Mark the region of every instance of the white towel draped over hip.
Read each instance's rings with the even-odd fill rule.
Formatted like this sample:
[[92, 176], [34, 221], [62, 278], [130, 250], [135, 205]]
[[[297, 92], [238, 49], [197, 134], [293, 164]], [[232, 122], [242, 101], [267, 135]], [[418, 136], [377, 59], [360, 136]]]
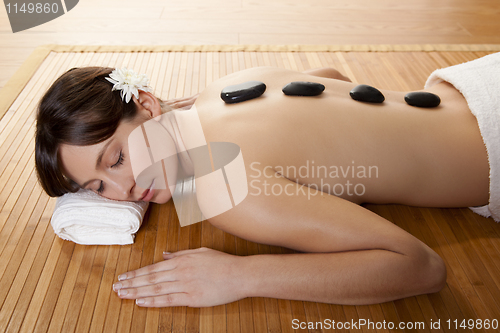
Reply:
[[500, 96], [500, 53], [494, 53], [472, 61], [434, 71], [429, 77], [425, 85], [426, 88], [443, 81], [451, 83], [456, 89], [460, 91], [467, 101], [471, 113], [476, 117], [481, 134], [487, 150], [489, 166], [490, 167], [489, 204], [484, 206], [474, 207], [468, 207], [474, 212], [486, 217], [492, 217], [496, 222], [500, 222]]
[[69, 240], [79, 244], [88, 245], [119, 245], [132, 244], [136, 233], [141, 225], [143, 218], [148, 206], [148, 202], [139, 202], [117, 201], [108, 199], [100, 196], [92, 191], [82, 189], [75, 193], [68, 193], [57, 199], [56, 205], [52, 216], [51, 223], [56, 235], [65, 240]]

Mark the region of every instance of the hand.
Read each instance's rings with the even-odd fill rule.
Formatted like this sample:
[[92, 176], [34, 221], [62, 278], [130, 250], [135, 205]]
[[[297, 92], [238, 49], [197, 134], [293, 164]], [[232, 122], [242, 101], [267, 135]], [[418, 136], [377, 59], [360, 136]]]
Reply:
[[118, 277], [119, 281], [113, 285], [113, 290], [118, 293], [119, 297], [125, 299], [135, 299], [138, 306], [150, 307], [183, 306], [198, 307], [205, 307], [229, 303], [245, 297], [241, 280], [239, 275], [242, 271], [238, 266], [244, 258], [207, 248], [200, 248], [193, 250], [186, 250], [164, 255], [164, 261], [123, 274]]
[[173, 99], [165, 101], [166, 104], [175, 109], [190, 109], [195, 102], [199, 94], [197, 94], [190, 97], [186, 97], [175, 99]]

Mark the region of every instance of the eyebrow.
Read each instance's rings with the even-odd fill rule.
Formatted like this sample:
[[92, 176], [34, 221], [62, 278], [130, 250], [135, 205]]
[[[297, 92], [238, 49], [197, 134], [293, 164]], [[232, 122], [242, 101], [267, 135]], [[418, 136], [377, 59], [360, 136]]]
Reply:
[[[99, 167], [102, 161], [103, 156], [105, 153], [110, 144], [113, 142], [113, 138], [106, 143], [100, 151], [97, 158], [95, 167], [96, 171]], [[84, 188], [91, 182], [95, 180], [93, 179], [84, 183], [81, 187]]]

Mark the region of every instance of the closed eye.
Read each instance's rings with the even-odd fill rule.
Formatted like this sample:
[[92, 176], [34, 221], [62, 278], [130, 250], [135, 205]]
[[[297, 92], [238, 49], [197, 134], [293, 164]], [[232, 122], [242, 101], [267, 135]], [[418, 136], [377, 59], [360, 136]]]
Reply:
[[120, 151], [119, 157], [116, 163], [115, 164], [111, 166], [113, 168], [123, 164], [124, 158], [124, 156], [123, 151]]
[[97, 190], [97, 193], [100, 194], [102, 194], [104, 190], [104, 186], [103, 181], [100, 182], [100, 186]]
[[[111, 166], [111, 168], [114, 168], [118, 166], [123, 164], [124, 159], [124, 155], [122, 151], [120, 151], [119, 157], [116, 163]], [[97, 193], [100, 194], [102, 194], [104, 190], [104, 184], [101, 180], [99, 188], [97, 189]]]

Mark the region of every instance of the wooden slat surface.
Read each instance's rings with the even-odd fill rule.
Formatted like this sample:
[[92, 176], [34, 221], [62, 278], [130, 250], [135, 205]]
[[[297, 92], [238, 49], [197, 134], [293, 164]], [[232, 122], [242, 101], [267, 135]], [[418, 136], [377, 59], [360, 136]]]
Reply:
[[500, 44], [500, 7], [497, 0], [407, 0], [403, 1], [395, 0], [317, 0], [313, 1], [295, 0], [182, 0], [149, 0], [145, 1], [123, 0], [86, 0], [79, 2], [72, 10], [54, 20], [18, 33], [12, 33], [6, 7], [0, 5], [0, 90], [35, 48], [41, 45], [56, 43], [66, 45], [174, 45], [269, 44], [337, 44], [444, 44]]
[[[111, 289], [120, 273], [162, 260], [162, 251], [174, 251], [205, 246], [237, 255], [294, 252], [288, 249], [253, 243], [223, 232], [206, 221], [181, 228], [172, 202], [162, 205], [152, 204], [133, 246], [81, 246], [59, 239], [54, 234], [49, 222], [56, 200], [47, 196], [37, 184], [33, 160], [34, 111], [39, 98], [55, 78], [71, 67], [88, 65], [125, 66], [147, 74], [156, 95], [169, 99], [197, 93], [213, 80], [238, 70], [261, 65], [268, 65], [300, 70], [324, 66], [336, 67], [355, 82], [371, 84], [380, 88], [406, 91], [421, 89], [427, 77], [434, 69], [477, 58], [489, 52], [237, 52], [51, 52], [32, 77], [0, 122], [0, 332], [275, 332], [293, 332], [292, 320], [319, 322], [324, 320], [347, 321], [362, 319], [378, 322], [424, 322], [423, 332], [451, 331], [464, 332], [463, 328], [447, 330], [446, 320], [500, 320], [500, 226], [490, 219], [483, 218], [466, 209], [435, 209], [410, 207], [398, 205], [369, 205], [365, 206], [411, 233], [434, 249], [445, 260], [448, 270], [447, 285], [441, 292], [367, 306], [348, 306], [264, 298], [249, 298], [225, 305], [201, 309], [182, 307], [155, 309], [138, 308], [133, 301], [119, 299]], [[430, 329], [429, 322], [441, 320], [441, 330]], [[379, 332], [402, 331], [381, 328]], [[318, 329], [310, 332], [329, 331]]]

